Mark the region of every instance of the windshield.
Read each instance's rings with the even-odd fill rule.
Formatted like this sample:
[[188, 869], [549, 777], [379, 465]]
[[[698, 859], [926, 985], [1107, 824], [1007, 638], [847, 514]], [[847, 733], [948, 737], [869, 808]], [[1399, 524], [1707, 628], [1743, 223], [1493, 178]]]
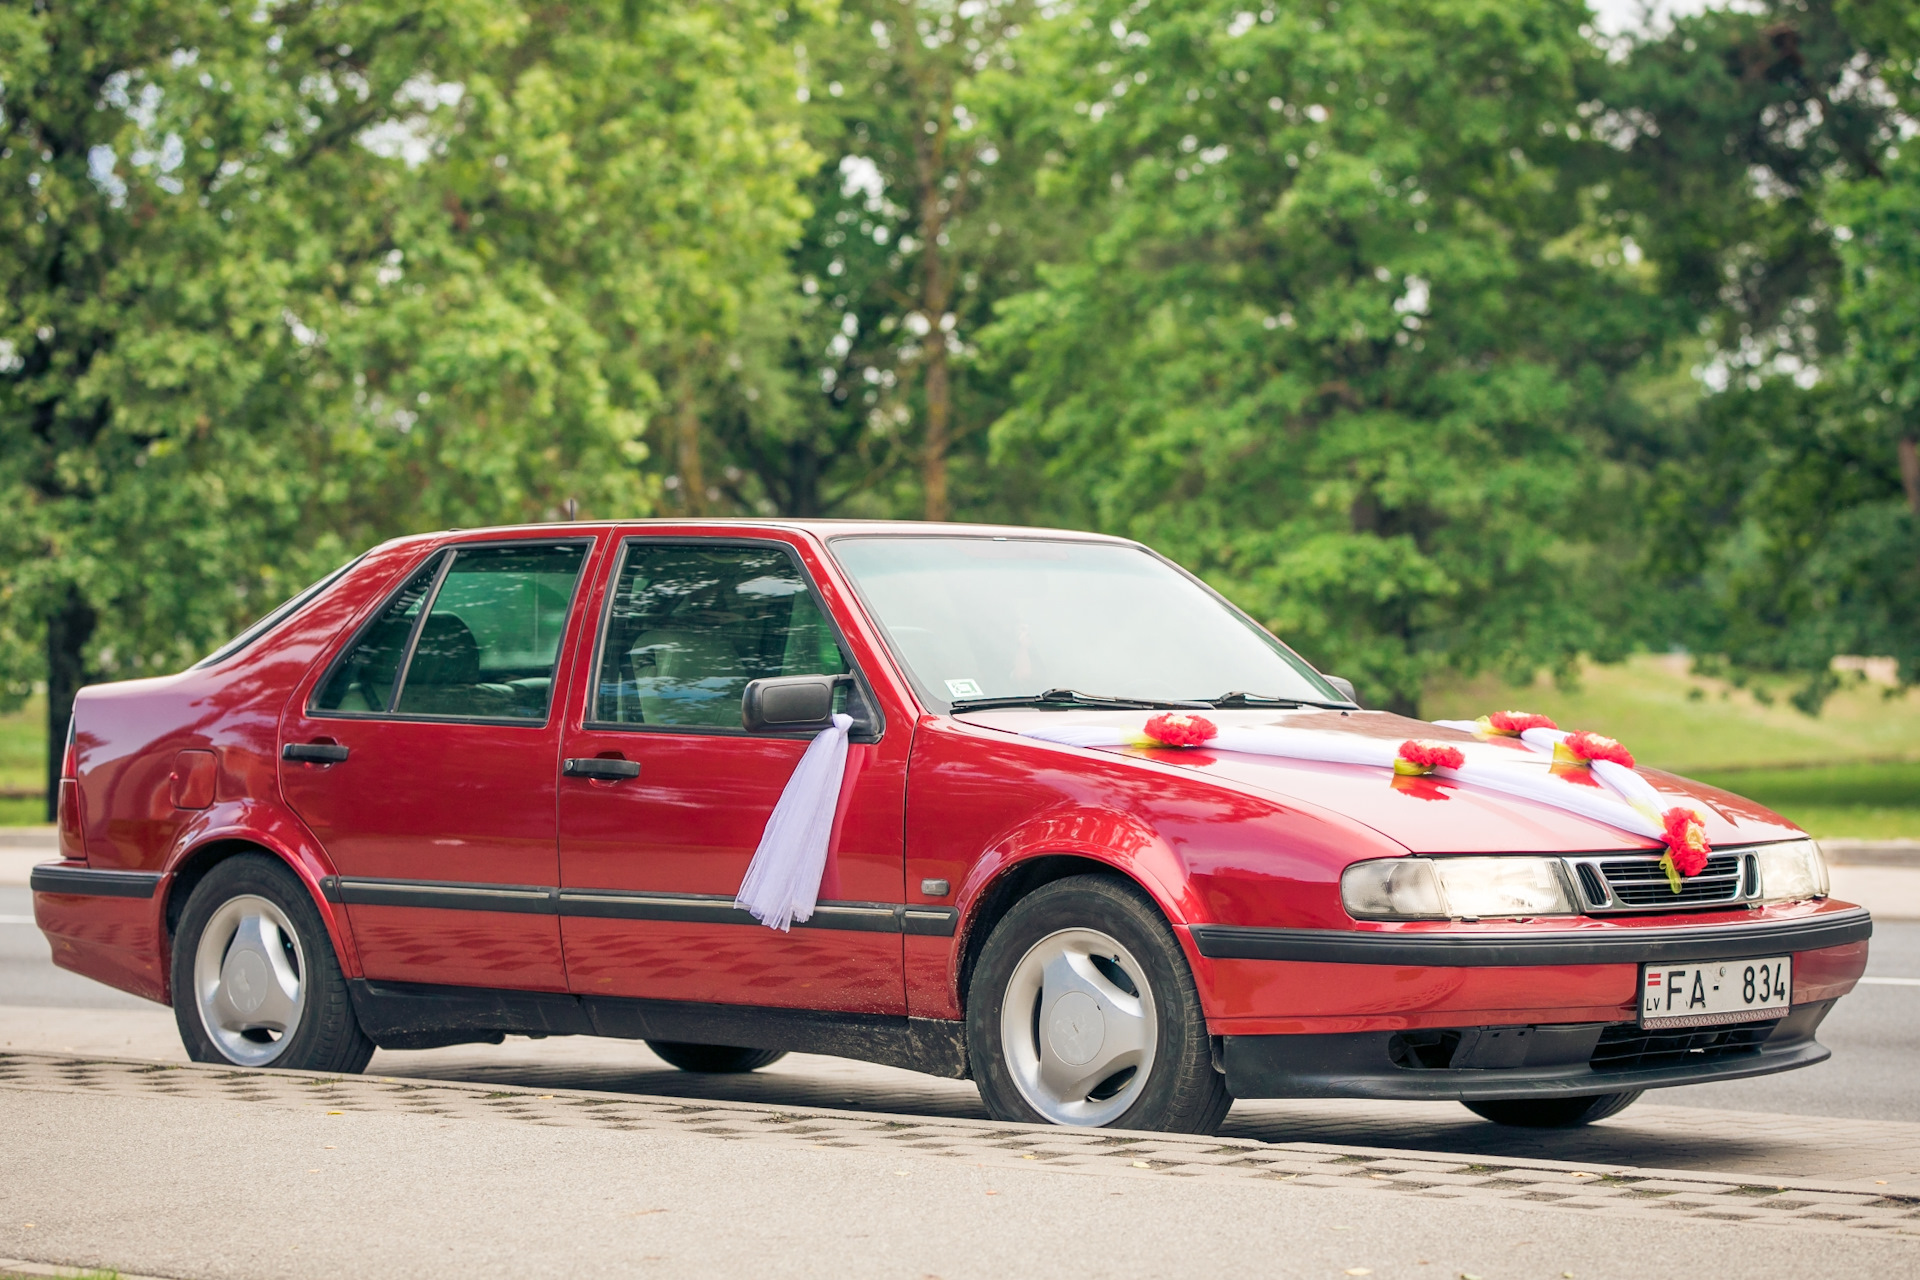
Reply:
[[1241, 692], [1255, 699], [1350, 705], [1300, 660], [1194, 580], [1143, 549], [1119, 544], [1016, 538], [919, 536], [837, 538], [832, 553], [851, 576], [870, 612], [885, 630], [923, 697], [938, 708], [982, 698], [1033, 697], [1054, 689], [1121, 699], [1200, 702]]

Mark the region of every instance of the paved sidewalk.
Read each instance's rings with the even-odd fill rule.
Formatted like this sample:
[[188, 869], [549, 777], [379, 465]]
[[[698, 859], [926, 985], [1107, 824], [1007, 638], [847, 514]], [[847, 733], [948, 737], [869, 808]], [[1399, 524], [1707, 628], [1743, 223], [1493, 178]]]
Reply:
[[[1585, 1161], [1601, 1165], [1683, 1169], [1745, 1179], [1808, 1179], [1865, 1192], [1920, 1195], [1920, 1124], [1663, 1105], [1656, 1093], [1606, 1122], [1576, 1130], [1521, 1130], [1489, 1124], [1454, 1103], [1380, 1103], [1352, 1100], [1278, 1100], [1237, 1102], [1222, 1131], [1223, 1137], [1260, 1141], [1303, 1142], [1491, 1158]], [[572, 1037], [531, 1040], [515, 1037], [503, 1045], [376, 1053], [367, 1075], [544, 1092], [570, 1090], [739, 1105], [823, 1108], [944, 1120], [986, 1120], [974, 1085], [838, 1058], [796, 1054], [749, 1075], [705, 1076], [680, 1072], [657, 1059], [639, 1042]], [[171, 1012], [163, 1009], [69, 1010], [0, 1006], [0, 1051], [126, 1058], [185, 1065]]]
[[553, 1090], [0, 1054], [0, 1255], [200, 1277], [715, 1275], [927, 1276], [1256, 1274], [1279, 1275], [1687, 1277], [1709, 1270], [1749, 1276], [1908, 1274], [1920, 1265], [1920, 1198], [1840, 1188], [1816, 1179], [1754, 1181], [1604, 1164], [1391, 1153], [1330, 1145], [1103, 1132]]

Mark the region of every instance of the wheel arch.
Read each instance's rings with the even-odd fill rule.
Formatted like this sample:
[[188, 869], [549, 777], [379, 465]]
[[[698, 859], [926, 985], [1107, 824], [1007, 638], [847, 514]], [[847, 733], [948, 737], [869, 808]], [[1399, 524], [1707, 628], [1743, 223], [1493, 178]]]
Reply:
[[171, 952], [178, 925], [193, 891], [217, 866], [239, 855], [260, 854], [278, 861], [294, 874], [306, 890], [322, 922], [345, 977], [359, 978], [361, 970], [347, 921], [322, 890], [320, 881], [333, 872], [323, 853], [302, 829], [288, 829], [288, 821], [254, 813], [233, 813], [226, 822], [199, 824], [182, 842], [162, 881], [158, 941], [163, 951], [161, 970], [171, 1000]]
[[972, 897], [962, 915], [954, 973], [956, 1005], [965, 1017], [969, 987], [980, 954], [996, 926], [1021, 900], [1048, 884], [1077, 875], [1099, 874], [1128, 883], [1142, 893], [1171, 928], [1182, 950], [1190, 952], [1190, 943], [1175, 913], [1147, 881], [1117, 859], [1097, 857], [1085, 851], [1058, 850], [1036, 852], [1000, 867]]

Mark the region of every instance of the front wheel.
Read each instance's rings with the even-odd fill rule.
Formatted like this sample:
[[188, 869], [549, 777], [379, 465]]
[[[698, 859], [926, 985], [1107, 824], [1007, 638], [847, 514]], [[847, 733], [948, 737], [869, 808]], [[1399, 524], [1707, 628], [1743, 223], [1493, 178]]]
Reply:
[[195, 886], [180, 919], [172, 950], [172, 993], [177, 1025], [190, 1058], [198, 1062], [348, 1073], [362, 1071], [375, 1049], [354, 1016], [347, 986], [321, 919], [303, 883], [279, 860], [264, 854], [241, 854], [219, 863]]
[[1211, 1042], [1190, 971], [1172, 931], [1149, 898], [1134, 886], [1113, 876], [1082, 875], [1051, 882], [1019, 901], [997, 925], [983, 948], [968, 988], [967, 1026], [969, 1054], [986, 1108], [998, 1120], [1214, 1133], [1232, 1103], [1222, 1076], [1213, 1068]]
[[1580, 1097], [1477, 1101], [1463, 1103], [1469, 1110], [1495, 1123], [1509, 1126], [1533, 1128], [1571, 1128], [1586, 1125], [1619, 1113], [1642, 1096], [1642, 1090]]

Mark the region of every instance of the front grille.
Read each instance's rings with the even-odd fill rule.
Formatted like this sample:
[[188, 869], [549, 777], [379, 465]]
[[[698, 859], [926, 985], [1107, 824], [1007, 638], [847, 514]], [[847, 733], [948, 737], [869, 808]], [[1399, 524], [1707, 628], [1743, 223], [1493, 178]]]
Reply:
[[1658, 858], [1607, 860], [1598, 863], [1616, 902], [1624, 905], [1659, 908], [1683, 908], [1735, 901], [1740, 898], [1743, 856], [1735, 853], [1713, 854], [1700, 874], [1682, 880], [1680, 893], [1674, 893]]
[[1646, 1030], [1633, 1023], [1614, 1024], [1603, 1030], [1590, 1058], [1590, 1066], [1599, 1071], [1680, 1065], [1756, 1053], [1777, 1025], [1778, 1019], [1716, 1027]]

